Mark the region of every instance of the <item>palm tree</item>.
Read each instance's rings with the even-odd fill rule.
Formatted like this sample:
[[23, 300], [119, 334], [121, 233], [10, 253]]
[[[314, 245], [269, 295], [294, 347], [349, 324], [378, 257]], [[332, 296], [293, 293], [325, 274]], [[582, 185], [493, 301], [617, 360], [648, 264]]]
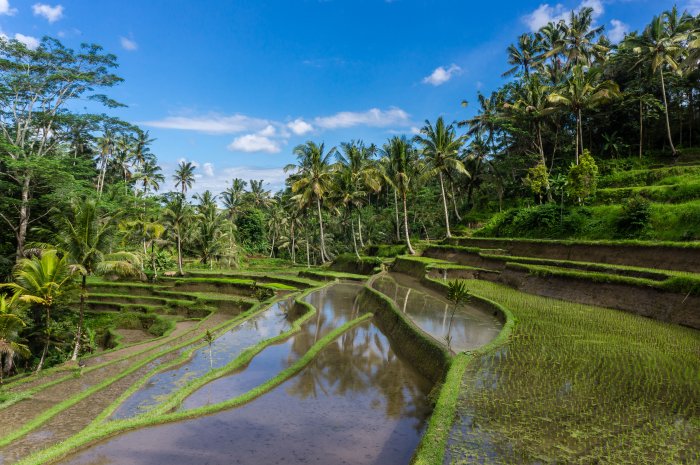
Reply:
[[132, 146], [133, 158], [135, 163], [137, 167], [142, 167], [148, 159], [152, 157], [149, 146], [156, 139], [151, 139], [148, 131], [138, 131], [137, 136], [132, 142]]
[[459, 127], [469, 126], [467, 134], [471, 137], [478, 135], [486, 134], [486, 143], [491, 148], [492, 154], [496, 155], [496, 135], [500, 128], [503, 121], [502, 116], [500, 111], [503, 99], [503, 95], [499, 92], [493, 92], [488, 98], [479, 92], [478, 99], [480, 106], [479, 112], [472, 118], [458, 123]]
[[230, 221], [235, 221], [240, 211], [247, 182], [240, 178], [236, 178], [232, 180], [232, 185], [225, 190], [221, 195], [221, 199]]
[[512, 44], [507, 48], [508, 56], [508, 63], [514, 66], [502, 74], [502, 77], [515, 75], [522, 67], [523, 75], [526, 79], [530, 74], [531, 69], [539, 63], [540, 57], [537, 55], [542, 51], [542, 47], [539, 37], [531, 33], [527, 33], [519, 36], [517, 45]]
[[383, 153], [387, 160], [386, 164], [391, 167], [392, 178], [388, 178], [387, 180], [401, 197], [403, 206], [403, 219], [404, 233], [407, 247], [410, 254], [414, 255], [415, 251], [411, 245], [408, 224], [407, 199], [407, 193], [412, 172], [414, 171], [415, 155], [414, 149], [408, 139], [404, 136], [400, 137], [394, 136], [383, 146]]
[[548, 98], [549, 97], [550, 87], [542, 84], [539, 75], [535, 74], [524, 81], [523, 85], [518, 88], [517, 99], [513, 104], [504, 103], [504, 108], [511, 111], [516, 117], [520, 117], [529, 124], [534, 125], [534, 144], [540, 157], [540, 162], [546, 166], [546, 159], [544, 151], [544, 146], [542, 138], [542, 124], [545, 119], [552, 114], [555, 110]]
[[581, 65], [575, 65], [570, 77], [561, 89], [549, 95], [548, 100], [553, 103], [568, 107], [575, 116], [576, 123], [575, 164], [579, 164], [579, 149], [583, 152], [582, 115], [582, 111], [606, 103], [620, 95], [619, 87], [615, 82], [608, 80], [597, 82], [601, 72], [598, 68], [591, 68], [586, 73]]
[[673, 155], [677, 154], [672, 138], [664, 75], [664, 67], [674, 72], [679, 71], [679, 57], [683, 48], [680, 40], [687, 23], [687, 19], [676, 20], [675, 7], [672, 14], [667, 12], [659, 16], [655, 16], [641, 35], [631, 34], [626, 37], [623, 46], [631, 48], [639, 57], [635, 67], [643, 63], [647, 64], [653, 73], [658, 72], [661, 86], [662, 99], [664, 106], [665, 122], [668, 141]]
[[224, 235], [223, 227], [224, 217], [219, 214], [216, 202], [216, 197], [208, 190], [195, 196], [199, 203], [195, 207], [197, 215], [197, 228], [192, 241], [192, 246], [194, 250], [199, 256], [203, 264], [212, 266], [212, 260], [222, 251]]
[[23, 259], [19, 261], [15, 270], [13, 283], [0, 284], [0, 288], [10, 289], [21, 302], [42, 306], [44, 311], [45, 323], [45, 343], [39, 363], [36, 369], [37, 373], [42, 369], [51, 339], [51, 312], [55, 305], [65, 300], [72, 287], [73, 278], [77, 271], [76, 267], [70, 265], [68, 255], [59, 256], [56, 250], [43, 250], [41, 255]]
[[562, 34], [554, 45], [553, 49], [548, 52], [546, 56], [556, 55], [560, 54], [566, 57], [568, 67], [581, 66], [587, 66], [591, 65], [595, 56], [607, 51], [603, 44], [594, 42], [595, 38], [603, 33], [603, 26], [592, 27], [593, 21], [593, 9], [589, 7], [581, 8], [578, 12], [571, 11], [568, 23], [562, 25]]
[[164, 221], [169, 232], [175, 236], [178, 258], [178, 269], [180, 276], [184, 275], [183, 269], [182, 248], [183, 236], [193, 217], [193, 211], [191, 205], [188, 203], [183, 194], [179, 195], [175, 195], [172, 199], [166, 206], [162, 213]]
[[451, 238], [447, 200], [444, 183], [444, 176], [449, 174], [450, 170], [470, 176], [462, 162], [457, 156], [465, 140], [464, 136], [457, 136], [453, 124], [445, 125], [443, 118], [439, 116], [434, 127], [427, 119], [421, 131], [421, 135], [417, 135], [414, 140], [422, 146], [424, 155], [428, 168], [426, 176], [432, 177], [437, 174], [439, 179], [444, 210], [446, 231], [446, 237]]
[[13, 367], [14, 362], [17, 357], [29, 357], [31, 354], [27, 345], [21, 343], [20, 332], [26, 325], [23, 320], [20, 314], [17, 313], [17, 299], [16, 295], [11, 298], [3, 294], [0, 297], [0, 386], [3, 382], [3, 378], [5, 373], [9, 374]]
[[[373, 158], [376, 153], [376, 145], [367, 146], [361, 141], [352, 141], [348, 143], [341, 143], [341, 151], [337, 155], [337, 160], [340, 166], [340, 170], [346, 177], [346, 190], [343, 204], [352, 208], [360, 209], [365, 202], [370, 192], [379, 192], [381, 188], [381, 174], [375, 164]], [[358, 214], [358, 234], [361, 246], [363, 248], [361, 215]], [[354, 224], [350, 217], [353, 239], [355, 241]]]
[[52, 217], [51, 221], [53, 228], [53, 240], [55, 245], [65, 256], [69, 257], [70, 263], [76, 266], [82, 276], [81, 285], [79, 315], [79, 321], [73, 353], [71, 359], [76, 361], [79, 351], [83, 329], [84, 313], [84, 303], [87, 296], [87, 290], [86, 277], [96, 272], [107, 273], [115, 273], [121, 276], [141, 276], [136, 264], [138, 260], [135, 255], [127, 252], [113, 253], [108, 252], [112, 245], [116, 225], [115, 218], [100, 211], [98, 204], [95, 199], [83, 198], [72, 201], [70, 210]]
[[99, 138], [97, 142], [99, 153], [99, 171], [97, 183], [97, 188], [98, 196], [102, 194], [107, 166], [110, 158], [114, 151], [115, 145], [115, 139], [113, 133], [107, 129], [101, 138]]
[[320, 253], [322, 262], [328, 262], [330, 258], [325, 247], [325, 239], [322, 214], [322, 203], [332, 190], [333, 182], [333, 172], [334, 168], [330, 161], [336, 150], [332, 148], [326, 152], [323, 142], [319, 145], [311, 141], [295, 146], [294, 152], [298, 161], [297, 165], [290, 164], [284, 169], [289, 170], [296, 169], [291, 189], [306, 208], [315, 202], [317, 211], [320, 234]]
[[142, 185], [144, 194], [148, 193], [151, 188], [155, 191], [159, 190], [160, 184], [165, 180], [164, 176], [160, 173], [161, 169], [157, 164], [154, 159], [149, 157], [141, 164], [139, 172], [136, 173], [136, 178]]
[[195, 166], [190, 162], [181, 161], [178, 166], [173, 177], [175, 183], [175, 187], [181, 187], [181, 192], [184, 197], [186, 194], [187, 190], [191, 188], [195, 181], [195, 174], [194, 176]]
[[264, 180], [252, 180], [252, 178], [249, 182], [250, 190], [247, 196], [250, 200], [250, 203], [256, 207], [261, 208], [267, 207], [271, 204], [270, 191], [264, 190]]

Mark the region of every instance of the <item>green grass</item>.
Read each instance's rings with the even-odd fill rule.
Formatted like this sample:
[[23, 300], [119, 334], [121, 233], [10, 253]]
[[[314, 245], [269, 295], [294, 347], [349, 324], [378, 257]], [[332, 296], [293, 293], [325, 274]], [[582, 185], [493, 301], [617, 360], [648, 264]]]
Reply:
[[640, 169], [619, 171], [603, 177], [599, 181], [599, 187], [605, 188], [608, 187], [623, 187], [644, 186], [651, 185], [672, 177], [694, 178], [697, 179], [700, 174], [700, 166], [696, 165], [688, 166], [675, 166], [652, 169]]
[[300, 276], [309, 277], [313, 279], [314, 277], [322, 279], [345, 279], [350, 280], [365, 281], [369, 277], [366, 275], [334, 271], [325, 269], [309, 269], [300, 271]]
[[477, 357], [466, 368], [457, 404], [458, 420], [451, 431], [448, 449], [452, 463], [461, 463], [468, 458], [476, 463], [493, 464], [561, 463], [574, 464], [668, 464], [697, 463], [700, 458], [700, 356], [700, 332], [617, 311], [570, 303], [527, 294], [490, 282], [467, 280], [466, 285], [475, 294], [497, 301], [512, 312], [517, 322], [506, 345]]
[[599, 189], [596, 193], [596, 203], [623, 203], [631, 197], [638, 196], [654, 202], [665, 203], [680, 203], [700, 199], [700, 182], [696, 181], [684, 182], [676, 184], [614, 188]]
[[700, 295], [700, 279], [697, 275], [677, 276], [672, 276], [665, 280], [661, 281], [656, 280], [595, 271], [588, 271], [530, 264], [525, 263], [507, 262], [507, 268], [524, 271], [537, 276], [558, 276], [584, 280], [601, 283], [613, 283], [658, 289], [663, 291], [693, 295]]

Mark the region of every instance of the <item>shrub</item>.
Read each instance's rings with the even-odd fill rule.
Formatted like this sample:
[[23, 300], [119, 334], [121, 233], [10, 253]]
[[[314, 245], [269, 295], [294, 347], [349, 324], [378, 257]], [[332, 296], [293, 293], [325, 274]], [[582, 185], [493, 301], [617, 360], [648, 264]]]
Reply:
[[580, 199], [581, 202], [595, 193], [597, 187], [598, 169], [594, 159], [588, 150], [584, 150], [580, 158], [578, 165], [572, 165], [569, 171], [568, 178], [568, 189], [571, 197]]
[[651, 216], [651, 205], [647, 200], [639, 196], [634, 196], [627, 201], [623, 206], [619, 217], [616, 226], [618, 236], [629, 238], [635, 237], [639, 235], [648, 227]]

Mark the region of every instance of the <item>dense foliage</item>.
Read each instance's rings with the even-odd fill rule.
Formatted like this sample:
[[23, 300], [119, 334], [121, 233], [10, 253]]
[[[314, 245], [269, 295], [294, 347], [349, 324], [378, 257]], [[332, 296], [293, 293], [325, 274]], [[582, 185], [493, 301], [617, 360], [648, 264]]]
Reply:
[[[147, 131], [100, 112], [77, 111], [76, 101], [90, 101], [89, 108], [121, 106], [102, 92], [119, 83], [116, 57], [91, 44], [74, 51], [48, 37], [34, 50], [15, 40], [0, 39], [0, 222], [0, 275], [14, 281], [2, 301], [2, 371], [8, 373], [20, 366], [29, 369], [91, 349], [82, 327], [87, 278], [94, 274], [127, 275], [158, 279], [163, 272], [193, 267], [236, 267], [245, 255], [262, 255], [310, 265], [324, 263], [342, 254], [414, 252], [416, 240], [435, 240], [478, 226], [482, 235], [543, 237], [632, 238], [684, 240], [700, 239], [700, 190], [692, 147], [699, 139], [700, 19], [674, 9], [660, 14], [642, 31], [631, 33], [615, 46], [592, 21], [592, 10], [584, 7], [566, 20], [520, 36], [509, 49], [505, 85], [488, 95], [478, 94], [476, 116], [452, 124], [440, 117], [426, 123], [414, 138], [394, 136], [380, 146], [356, 140], [333, 147], [310, 141], [295, 148], [296, 163], [288, 166], [286, 188], [274, 194], [264, 189], [263, 181], [234, 179], [224, 192], [190, 193], [196, 186], [196, 165], [182, 161], [171, 181], [175, 191], [168, 192]], [[27, 285], [30, 281], [42, 282], [38, 289]], [[385, 250], [380, 244], [396, 244]]]

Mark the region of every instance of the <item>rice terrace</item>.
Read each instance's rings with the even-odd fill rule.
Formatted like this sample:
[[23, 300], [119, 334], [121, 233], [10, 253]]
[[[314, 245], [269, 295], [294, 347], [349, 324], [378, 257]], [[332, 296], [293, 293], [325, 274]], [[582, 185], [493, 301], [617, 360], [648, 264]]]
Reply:
[[309, 0], [290, 1], [104, 2], [0, 0], [0, 465], [132, 465], [248, 464], [505, 465], [700, 464], [700, 2], [594, 0], [469, 2]]

